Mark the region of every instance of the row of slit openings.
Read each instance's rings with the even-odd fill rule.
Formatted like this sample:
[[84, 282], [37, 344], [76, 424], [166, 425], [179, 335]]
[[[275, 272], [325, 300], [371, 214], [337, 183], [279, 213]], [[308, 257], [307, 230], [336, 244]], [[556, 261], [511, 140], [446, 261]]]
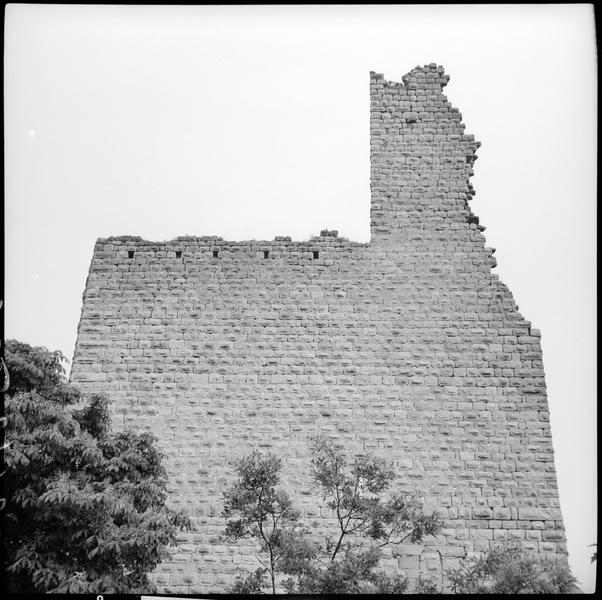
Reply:
[[[182, 250], [178, 250], [174, 252], [177, 259], [182, 258]], [[136, 251], [130, 250], [128, 252], [128, 258], [130, 259], [134, 258], [135, 252]], [[219, 250], [212, 250], [213, 258], [219, 258]], [[318, 260], [319, 256], [319, 251], [313, 250], [313, 258]], [[264, 259], [269, 258], [269, 251], [264, 249], [263, 254]]]

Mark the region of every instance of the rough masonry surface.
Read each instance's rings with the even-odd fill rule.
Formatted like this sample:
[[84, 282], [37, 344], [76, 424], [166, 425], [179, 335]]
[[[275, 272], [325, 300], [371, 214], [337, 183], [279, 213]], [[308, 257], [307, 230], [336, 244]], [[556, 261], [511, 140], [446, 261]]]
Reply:
[[446, 522], [442, 533], [420, 545], [405, 545], [388, 554], [384, 564], [402, 568], [411, 579], [421, 574], [438, 579], [467, 554], [510, 538], [537, 552], [566, 555], [566, 543], [558, 495], [539, 332], [521, 316], [509, 290], [491, 270], [497, 264], [468, 203], [475, 193], [469, 182], [479, 143], [465, 133], [460, 114], [441, 92], [449, 78], [437, 64], [414, 68], [397, 84], [371, 72], [371, 243], [354, 243], [327, 229], [307, 242], [281, 236], [272, 241], [225, 241], [218, 237], [183, 237], [157, 244], [132, 236], [97, 240], [86, 285], [71, 378], [86, 393], [106, 393], [112, 402], [113, 427], [154, 431], [167, 460], [170, 505], [187, 510], [194, 525], [153, 576], [165, 593], [223, 592], [239, 569], [254, 570], [258, 565], [250, 544], [229, 545], [223, 540], [222, 493], [233, 481], [235, 461], [256, 448], [280, 455], [284, 461], [283, 479], [307, 523], [319, 525], [330, 518], [311, 487], [309, 437], [320, 431], [344, 446], [348, 455], [370, 451], [389, 458], [399, 474], [397, 489], [422, 493], [426, 506], [438, 510]]

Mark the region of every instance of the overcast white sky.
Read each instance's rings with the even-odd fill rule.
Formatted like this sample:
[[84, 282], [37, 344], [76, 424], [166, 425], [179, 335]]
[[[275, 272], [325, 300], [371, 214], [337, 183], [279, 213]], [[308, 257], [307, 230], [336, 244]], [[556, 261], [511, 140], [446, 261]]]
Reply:
[[129, 233], [157, 241], [183, 235], [220, 235], [227, 239], [270, 239], [279, 234], [305, 240], [326, 227], [357, 241], [369, 241], [369, 70], [396, 81], [418, 64], [441, 63], [452, 77], [445, 94], [462, 112], [468, 131], [482, 142], [472, 181], [478, 193], [470, 206], [485, 227], [488, 245], [497, 248], [497, 272], [512, 291], [523, 315], [541, 330], [561, 500], [572, 567], [584, 590], [593, 592], [595, 572], [589, 561], [597, 531], [596, 496], [596, 147], [597, 65], [593, 12], [589, 5], [255, 7], [8, 5], [5, 24], [5, 100], [6, 336], [72, 354], [85, 282], [95, 239]]

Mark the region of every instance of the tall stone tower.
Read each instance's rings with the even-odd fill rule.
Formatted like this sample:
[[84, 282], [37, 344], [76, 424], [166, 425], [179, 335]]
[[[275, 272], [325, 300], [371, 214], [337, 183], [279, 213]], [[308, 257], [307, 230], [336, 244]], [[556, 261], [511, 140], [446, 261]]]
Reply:
[[160, 588], [175, 593], [221, 592], [239, 567], [252, 571], [258, 566], [248, 547], [227, 546], [223, 540], [222, 492], [234, 478], [234, 461], [257, 447], [281, 455], [284, 463], [283, 478], [308, 523], [320, 524], [324, 518], [311, 496], [308, 436], [320, 431], [342, 443], [350, 454], [369, 451], [391, 458], [400, 477], [399, 488], [424, 493], [425, 506], [437, 509], [446, 521], [442, 534], [419, 545], [398, 547], [387, 559], [415, 579], [420, 572], [438, 578], [468, 552], [485, 550], [496, 542], [510, 538], [537, 552], [566, 555], [565, 533], [560, 513], [539, 332], [519, 314], [510, 290], [491, 271], [496, 263], [468, 203], [474, 193], [469, 182], [479, 142], [464, 132], [461, 116], [441, 92], [448, 79], [440, 65], [417, 67], [396, 83], [371, 73], [371, 242], [365, 245], [340, 238], [331, 230], [302, 243], [283, 236], [271, 241], [230, 242], [216, 237], [183, 237], [159, 243], [128, 236], [97, 240], [86, 286], [71, 377], [85, 392], [106, 393], [112, 401], [114, 427], [154, 431], [167, 458], [170, 503], [189, 512], [194, 526], [154, 576]]

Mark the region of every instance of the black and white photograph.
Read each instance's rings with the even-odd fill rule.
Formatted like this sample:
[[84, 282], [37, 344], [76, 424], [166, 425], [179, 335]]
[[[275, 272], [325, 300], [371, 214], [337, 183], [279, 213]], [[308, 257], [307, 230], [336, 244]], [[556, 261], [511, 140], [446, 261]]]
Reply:
[[13, 594], [109, 594], [203, 598], [224, 594], [519, 594], [595, 593], [597, 561], [596, 253], [597, 53], [593, 4], [242, 5], [24, 4], [4, 6], [4, 230], [2, 478], [3, 591]]

